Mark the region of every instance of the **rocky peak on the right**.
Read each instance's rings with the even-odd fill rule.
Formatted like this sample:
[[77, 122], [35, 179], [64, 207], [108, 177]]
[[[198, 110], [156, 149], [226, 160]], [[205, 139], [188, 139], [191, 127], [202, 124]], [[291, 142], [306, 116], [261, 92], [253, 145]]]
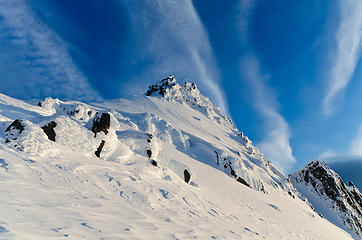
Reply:
[[302, 195], [308, 199], [318, 213], [319, 213], [329, 221], [351, 233], [357, 239], [361, 239], [362, 235], [362, 196], [358, 188], [351, 182], [346, 186], [340, 176], [335, 172], [323, 161], [313, 161], [303, 168], [290, 175], [289, 178], [293, 184]]

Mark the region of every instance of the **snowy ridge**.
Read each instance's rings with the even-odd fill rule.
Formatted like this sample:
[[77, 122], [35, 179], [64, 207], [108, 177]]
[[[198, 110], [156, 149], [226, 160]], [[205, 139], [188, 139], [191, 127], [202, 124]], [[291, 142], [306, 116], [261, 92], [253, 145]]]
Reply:
[[303, 194], [311, 203], [315, 207], [316, 211], [322, 214], [326, 218], [335, 224], [349, 231], [355, 235], [358, 240], [362, 237], [362, 196], [359, 190], [350, 181], [349, 186], [346, 186], [340, 176], [335, 172], [323, 161], [313, 161], [304, 168], [297, 171], [289, 176], [292, 182], [299, 192]]
[[[271, 187], [280, 187], [294, 197], [295, 192], [293, 186], [289, 183], [287, 178], [274, 166], [263, 155], [257, 147], [253, 146], [252, 141], [235, 127], [230, 118], [223, 114], [220, 108], [216, 106], [206, 97], [201, 94], [195, 83], [187, 82], [182, 86], [178, 84], [174, 76], [170, 76], [150, 86], [145, 96], [159, 97], [169, 102], [176, 102], [191, 107], [204, 115], [209, 119], [217, 122], [230, 132], [229, 136], [240, 145], [233, 151], [227, 151], [218, 148], [210, 149], [211, 155], [215, 153], [215, 156], [208, 157], [215, 160], [209, 163], [220, 169], [232, 177], [234, 177], [240, 182], [244, 183], [248, 186], [260, 191], [267, 192], [261, 180], [265, 180]], [[255, 176], [254, 172], [254, 168], [260, 168], [267, 173], [262, 173], [270, 176], [265, 177]], [[198, 139], [197, 141], [205, 140], [209, 142], [207, 139]]]
[[[98, 103], [64, 102], [57, 99], [48, 98], [33, 105], [0, 94], [0, 239], [191, 239], [350, 239], [349, 235], [313, 212], [308, 205], [296, 198], [298, 194], [287, 178], [265, 158], [261, 152], [205, 97], [191, 83], [182, 87], [169, 78], [173, 87], [164, 89], [163, 97], [154, 93]], [[157, 84], [149, 89], [160, 89]]]

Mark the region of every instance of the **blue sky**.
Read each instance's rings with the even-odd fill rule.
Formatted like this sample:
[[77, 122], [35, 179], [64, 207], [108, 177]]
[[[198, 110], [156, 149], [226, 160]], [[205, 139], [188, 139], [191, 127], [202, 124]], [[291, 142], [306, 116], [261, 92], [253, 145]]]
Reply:
[[200, 1], [130, 0], [64, 0], [60, 1], [36, 0], [0, 0], [0, 92], [23, 99], [38, 98], [49, 96], [65, 99], [93, 100], [123, 97], [136, 93], [143, 93], [149, 84], [173, 73], [179, 81], [195, 81], [204, 93], [231, 115], [236, 125], [258, 145], [266, 155], [286, 172], [290, 172], [317, 158], [361, 159], [362, 151], [362, 107], [361, 100], [362, 80], [361, 42], [362, 32], [362, 0], [273, 1], [259, 0]]

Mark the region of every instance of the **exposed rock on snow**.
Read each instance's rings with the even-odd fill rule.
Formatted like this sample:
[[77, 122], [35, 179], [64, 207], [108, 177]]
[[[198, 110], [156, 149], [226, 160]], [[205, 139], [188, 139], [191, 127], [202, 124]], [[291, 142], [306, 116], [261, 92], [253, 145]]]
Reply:
[[149, 149], [146, 150], [146, 151], [148, 158], [151, 158], [152, 154], [152, 151]]
[[99, 146], [95, 152], [95, 154], [97, 157], [101, 157], [100, 156], [101, 151], [104, 146], [105, 142], [106, 141], [102, 140]]
[[12, 122], [10, 126], [8, 126], [5, 132], [6, 132], [6, 138], [5, 143], [9, 143], [13, 140], [17, 140], [17, 136], [22, 133], [24, 129], [24, 125], [22, 124], [21, 120], [17, 119], [13, 122]]
[[46, 152], [52, 147], [47, 137], [39, 126], [27, 120], [19, 120], [17, 119], [6, 129], [5, 134], [5, 143], [10, 147], [19, 151], [23, 151], [30, 154], [37, 154], [41, 155]]
[[[6, 129], [6, 132], [11, 132], [11, 131], [15, 129], [18, 130], [17, 133], [17, 134], [21, 134], [24, 129], [24, 125], [21, 122], [21, 120], [17, 119]], [[12, 133], [8, 133], [10, 134]]]
[[95, 135], [96, 138], [97, 133], [101, 132], [102, 131], [106, 134], [107, 134], [110, 127], [110, 114], [108, 113], [97, 113], [95, 117], [93, 119], [93, 124], [91, 130]]
[[158, 164], [157, 163], [155, 160], [151, 159], [150, 162], [153, 166], [157, 167]]
[[191, 176], [189, 172], [185, 169], [184, 172], [184, 179], [186, 183], [189, 183], [191, 178]]
[[243, 179], [239, 177], [238, 176], [237, 181], [251, 188], [251, 186]]
[[42, 128], [44, 132], [48, 137], [48, 139], [54, 142], [55, 142], [56, 133], [55, 133], [54, 129], [57, 125], [57, 123], [53, 121], [51, 121], [51, 122], [44, 126]]
[[341, 178], [337, 173], [330, 169], [326, 163], [322, 161], [313, 161], [304, 168], [297, 171], [289, 176], [292, 182], [299, 192], [303, 194], [311, 203], [314, 207], [316, 211], [329, 220], [339, 226], [354, 234], [360, 238], [362, 237], [362, 205], [361, 198], [362, 196], [359, 190], [351, 183], [347, 187]]

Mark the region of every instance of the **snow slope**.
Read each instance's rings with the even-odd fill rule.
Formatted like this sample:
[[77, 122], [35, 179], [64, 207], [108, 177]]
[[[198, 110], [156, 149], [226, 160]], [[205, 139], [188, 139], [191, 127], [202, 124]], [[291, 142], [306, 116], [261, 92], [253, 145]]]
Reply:
[[335, 172], [323, 161], [313, 161], [303, 168], [290, 175], [289, 177], [300, 193], [308, 199], [318, 212], [333, 223], [350, 232], [355, 235], [356, 239], [362, 239], [362, 195], [356, 186], [350, 181], [348, 186], [346, 186], [339, 175]]
[[306, 202], [299, 200], [297, 192], [286, 177], [268, 161], [244, 134], [238, 130], [226, 116], [199, 92], [196, 85], [188, 83], [182, 86], [171, 76], [150, 87], [146, 95], [98, 103], [88, 104], [77, 102], [65, 102], [49, 98], [42, 101], [36, 106], [0, 94], [0, 239], [289, 239], [353, 239], [350, 235], [316, 214]]

